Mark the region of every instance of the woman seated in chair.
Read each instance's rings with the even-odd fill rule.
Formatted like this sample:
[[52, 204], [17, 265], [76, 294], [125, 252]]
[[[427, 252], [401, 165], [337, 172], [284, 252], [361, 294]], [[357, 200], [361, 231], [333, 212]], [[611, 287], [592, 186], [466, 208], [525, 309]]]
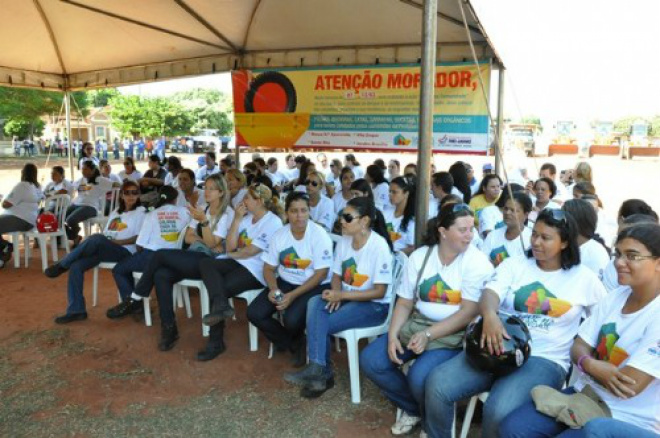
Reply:
[[73, 184], [77, 192], [77, 196], [67, 210], [65, 222], [68, 239], [74, 241], [74, 248], [80, 241], [80, 223], [86, 220], [97, 216], [101, 207], [101, 203], [104, 202], [105, 196], [108, 191], [112, 190], [113, 183], [108, 179], [101, 176], [99, 170], [92, 161], [81, 161], [83, 177], [78, 180]]
[[554, 209], [540, 212], [532, 232], [531, 250], [526, 257], [512, 257], [505, 260], [496, 268], [494, 276], [485, 286], [479, 300], [479, 307], [483, 322], [481, 345], [492, 355], [499, 356], [503, 349], [503, 339], [508, 337], [497, 312], [515, 315], [525, 321], [534, 344], [529, 359], [519, 368], [506, 375], [499, 375], [477, 368], [468, 362], [464, 351], [433, 369], [426, 380], [424, 406], [425, 430], [429, 437], [451, 438], [452, 434], [455, 405], [458, 401], [487, 391], [491, 392], [483, 408], [482, 437], [487, 438], [496, 437], [499, 425], [508, 414], [531, 399], [530, 390], [537, 385], [545, 385], [559, 389], [564, 384], [570, 360], [569, 353], [572, 341], [578, 331], [580, 321], [594, 305], [605, 297], [606, 292], [596, 275], [581, 264], [577, 236], [577, 225], [569, 213]]
[[32, 230], [35, 225], [39, 209], [39, 203], [44, 197], [37, 179], [37, 166], [31, 163], [27, 163], [23, 168], [21, 172], [21, 181], [13, 187], [7, 198], [2, 201], [2, 207], [4, 211], [0, 216], [0, 259], [1, 267], [10, 260], [13, 248], [13, 246], [3, 238], [3, 234], [15, 232], [24, 232]]
[[[656, 224], [639, 224], [627, 228], [619, 233], [616, 245], [615, 265], [621, 287], [609, 293], [582, 324], [571, 348], [572, 371], [579, 376], [574, 385], [561, 391], [564, 396], [544, 390], [543, 397], [527, 403], [510, 414], [500, 426], [499, 436], [503, 438], [523, 437], [530, 438], [550, 437], [575, 438], [660, 438], [660, 346], [660, 298], [660, 227]], [[552, 407], [557, 406], [557, 414], [565, 408], [570, 408], [572, 413], [584, 408], [596, 413], [584, 404], [584, 399], [572, 398], [573, 394], [584, 391], [587, 387], [608, 406], [611, 418], [601, 414], [576, 424], [569, 424], [554, 414]], [[543, 401], [555, 404], [544, 408]]]
[[122, 302], [108, 310], [106, 314], [108, 318], [115, 319], [120, 318], [132, 313], [140, 313], [143, 309], [142, 301], [134, 293], [135, 283], [133, 273], [144, 271], [152, 257], [161, 249], [173, 249], [180, 246], [180, 235], [187, 227], [190, 220], [190, 214], [187, 209], [176, 205], [178, 190], [170, 186], [163, 186], [159, 191], [157, 203], [154, 210], [146, 214], [136, 241], [137, 251], [129, 257], [123, 259], [113, 268], [112, 273], [119, 291]]
[[188, 246], [188, 250], [178, 249], [160, 249], [154, 254], [136, 285], [133, 298], [137, 300], [148, 297], [155, 285], [161, 322], [161, 337], [157, 348], [162, 351], [170, 351], [178, 338], [178, 332], [173, 305], [173, 289], [175, 284], [184, 279], [201, 280], [200, 263], [202, 259], [214, 257], [224, 252], [225, 240], [235, 213], [230, 206], [230, 196], [224, 177], [218, 173], [206, 178], [203, 194], [207, 207], [203, 209], [187, 207], [193, 219], [188, 226], [184, 240]]
[[415, 229], [415, 178], [407, 177], [395, 177], [389, 185], [389, 204], [383, 209], [383, 213], [388, 231], [395, 251], [401, 251], [408, 255], [412, 253], [414, 249]]
[[305, 182], [306, 190], [309, 196], [310, 217], [313, 221], [321, 226], [327, 232], [331, 231], [335, 220], [334, 205], [331, 199], [322, 194], [325, 186], [324, 177], [319, 171], [314, 171], [309, 173]]
[[[326, 231], [319, 225], [310, 219], [310, 201], [307, 194], [299, 192], [290, 192], [285, 201], [285, 208], [288, 224], [276, 232], [273, 236], [268, 251], [263, 254], [264, 268], [264, 278], [268, 286], [249, 306], [247, 312], [248, 319], [274, 344], [277, 351], [290, 351], [293, 355], [293, 363], [295, 367], [303, 366], [306, 362], [304, 335], [308, 300], [329, 288], [329, 272], [333, 259], [332, 242]], [[277, 311], [280, 315], [279, 321], [272, 317]]]
[[[405, 269], [402, 282], [397, 292], [398, 297], [388, 332], [366, 347], [361, 353], [360, 364], [363, 371], [403, 413], [390, 430], [396, 436], [408, 434], [422, 422], [426, 378], [433, 369], [461, 352], [464, 330], [478, 313], [478, 303], [484, 283], [491, 278], [493, 268], [486, 256], [471, 244], [474, 222], [473, 213], [465, 203], [443, 205], [437, 218], [431, 219], [424, 246], [412, 253]], [[414, 358], [414, 362], [406, 376], [400, 366]]]
[[71, 197], [73, 196], [74, 188], [72, 183], [65, 178], [65, 169], [61, 166], [54, 166], [51, 170], [51, 181], [46, 186], [43, 191], [46, 198], [45, 209], [46, 210], [54, 213], [55, 206], [55, 202], [48, 202], [48, 198], [49, 198], [55, 195], [65, 194]]
[[93, 235], [84, 240], [80, 245], [58, 262], [46, 269], [45, 275], [50, 278], [55, 278], [68, 271], [67, 304], [66, 313], [54, 319], [56, 324], [65, 324], [75, 321], [87, 319], [87, 315], [83, 290], [85, 272], [103, 262], [117, 263], [137, 252], [136, 241], [147, 211], [140, 204], [140, 191], [139, 186], [135, 181], [127, 180], [122, 185], [118, 209], [111, 213], [103, 233]]
[[307, 337], [309, 365], [300, 372], [285, 374], [284, 379], [289, 383], [302, 386], [301, 396], [307, 398], [317, 398], [334, 385], [334, 377], [330, 360], [331, 335], [346, 330], [380, 325], [386, 320], [392, 299], [386, 292], [392, 280], [392, 245], [382, 215], [375, 207], [373, 200], [365, 197], [359, 197], [349, 201], [343, 211], [341, 218], [343, 236], [337, 246], [333, 263], [333, 274], [331, 288], [323, 291], [322, 295], [314, 297], [309, 301], [307, 315]]
[[210, 326], [210, 335], [206, 349], [198, 352], [197, 360], [206, 361], [215, 358], [225, 350], [224, 339], [224, 321], [235, 314], [229, 303], [229, 299], [247, 290], [260, 289], [267, 285], [263, 275], [264, 265], [261, 252], [267, 252], [273, 235], [282, 227], [282, 210], [278, 199], [265, 184], [256, 184], [249, 187], [243, 200], [237, 207], [226, 240], [226, 256], [220, 259], [208, 258], [201, 260], [199, 266], [201, 277], [209, 294], [211, 309], [211, 313], [203, 318], [203, 324]]

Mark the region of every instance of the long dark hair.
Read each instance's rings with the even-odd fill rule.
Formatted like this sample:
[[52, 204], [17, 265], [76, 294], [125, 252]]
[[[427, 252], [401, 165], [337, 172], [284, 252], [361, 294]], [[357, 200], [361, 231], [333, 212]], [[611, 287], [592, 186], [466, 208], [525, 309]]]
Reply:
[[415, 178], [402, 176], [393, 179], [390, 183], [397, 186], [406, 193], [408, 194], [408, 196], [404, 210], [403, 216], [400, 227], [402, 231], [406, 232], [409, 224], [411, 220], [414, 220], [415, 212], [415, 199], [416, 193]]
[[439, 208], [438, 216], [428, 221], [427, 228], [423, 241], [423, 245], [430, 246], [438, 244], [440, 242], [439, 233], [439, 227], [447, 228], [451, 227], [459, 217], [473, 217], [474, 213], [470, 210], [468, 205], [464, 203], [446, 203]]
[[487, 186], [492, 179], [498, 179], [498, 180], [501, 186], [503, 182], [499, 175], [495, 174], [489, 174], [485, 176], [484, 177], [479, 186], [478, 190], [475, 194], [475, 196], [485, 194], [485, 191]]
[[463, 195], [463, 202], [470, 204], [469, 203], [472, 196], [467, 173], [465, 166], [462, 162], [458, 161], [450, 167], [448, 171], [452, 176], [454, 181], [454, 185]]
[[154, 209], [157, 209], [167, 204], [175, 204], [179, 193], [177, 189], [171, 186], [162, 186], [158, 191], [158, 199]]
[[87, 161], [83, 161], [83, 167], [87, 167], [88, 169], [92, 170], [93, 173], [91, 177], [87, 179], [88, 183], [93, 184], [98, 184], [97, 180], [100, 176], [100, 172], [98, 168], [94, 162], [90, 160], [85, 160]]
[[372, 184], [377, 185], [383, 183], [387, 183], [387, 180], [385, 179], [383, 169], [377, 165], [373, 164], [366, 167], [366, 173], [371, 180]]
[[350, 187], [350, 190], [354, 190], [367, 193], [366, 197], [372, 200], [374, 199], [373, 191], [372, 190], [371, 186], [366, 180], [361, 178], [354, 181], [353, 182]]
[[119, 197], [119, 206], [116, 213], [121, 214], [127, 211], [134, 211], [137, 207], [142, 206], [139, 195], [136, 202], [132, 209], [133, 210], [127, 210], [124, 198], [123, 197], [123, 192], [130, 188], [136, 188], [140, 193], [140, 187], [138, 183], [132, 180], [127, 179], [123, 183], [121, 187], [121, 193]]
[[592, 239], [600, 243], [606, 250], [609, 255], [610, 251], [604, 240], [600, 235], [596, 233], [598, 217], [595, 209], [591, 204], [584, 200], [580, 199], [572, 199], [565, 202], [562, 207], [562, 210], [571, 214], [576, 221], [578, 234], [587, 239]]
[[305, 185], [310, 172], [309, 168], [313, 166], [315, 167], [314, 163], [309, 160], [307, 160], [301, 165], [300, 172], [298, 180], [298, 185]]
[[[540, 212], [536, 220], [536, 224], [542, 222], [547, 225], [556, 229], [560, 235], [561, 241], [567, 243], [567, 247], [561, 251], [561, 265], [562, 269], [567, 270], [581, 263], [579, 245], [577, 241], [578, 233], [578, 228], [575, 220], [570, 213], [557, 209], [546, 209]], [[529, 258], [533, 257], [531, 247], [527, 254]]]
[[355, 173], [354, 172], [350, 167], [346, 166], [342, 168], [340, 172], [340, 186], [343, 186], [342, 182], [345, 175], [350, 172], [351, 173], [353, 174], [353, 177], [355, 177]]
[[658, 215], [645, 201], [638, 199], [628, 199], [622, 203], [618, 213], [618, 217], [624, 219], [629, 216], [633, 214], [643, 214], [652, 216], [658, 221]]
[[37, 188], [41, 187], [38, 181], [38, 170], [36, 165], [32, 163], [26, 163], [22, 169], [21, 174], [21, 182], [27, 182], [33, 184]]
[[392, 253], [393, 250], [393, 246], [387, 229], [385, 220], [381, 212], [376, 208], [372, 198], [360, 197], [358, 198], [354, 198], [348, 201], [347, 205], [356, 210], [360, 216], [368, 217], [370, 220], [369, 227], [375, 232], [385, 239]]

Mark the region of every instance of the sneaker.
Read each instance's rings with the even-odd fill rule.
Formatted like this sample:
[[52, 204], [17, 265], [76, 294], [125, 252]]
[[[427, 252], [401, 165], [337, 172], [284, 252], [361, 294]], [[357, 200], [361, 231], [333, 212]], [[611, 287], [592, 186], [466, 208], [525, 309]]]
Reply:
[[172, 349], [176, 342], [179, 338], [178, 330], [176, 324], [171, 326], [163, 327], [161, 329], [161, 337], [157, 348], [161, 351], [168, 351]]
[[143, 310], [143, 303], [129, 298], [128, 300], [121, 303], [111, 308], [107, 311], [106, 316], [111, 319], [115, 319], [124, 317], [130, 314], [134, 314], [139, 313]]
[[318, 378], [322, 378], [326, 377], [324, 368], [320, 365], [313, 362], [310, 362], [303, 370], [295, 372], [289, 372], [284, 374], [284, 380], [289, 383], [295, 385], [304, 385], [307, 381]]
[[45, 272], [44, 270], [45, 275], [49, 278], [56, 278], [69, 270], [58, 263], [56, 263], [46, 268]]
[[406, 435], [410, 433], [419, 425], [421, 421], [421, 417], [414, 416], [410, 415], [404, 411], [400, 417], [396, 422], [391, 428], [392, 435], [398, 436], [402, 435]]
[[67, 314], [63, 315], [55, 318], [54, 322], [57, 324], [67, 324], [71, 322], [77, 321], [86, 320], [88, 316], [86, 312], [81, 312], [83, 313]]
[[324, 393], [328, 390], [334, 387], [334, 376], [328, 377], [316, 377], [306, 381], [301, 389], [300, 394], [301, 397], [311, 399], [320, 397]]

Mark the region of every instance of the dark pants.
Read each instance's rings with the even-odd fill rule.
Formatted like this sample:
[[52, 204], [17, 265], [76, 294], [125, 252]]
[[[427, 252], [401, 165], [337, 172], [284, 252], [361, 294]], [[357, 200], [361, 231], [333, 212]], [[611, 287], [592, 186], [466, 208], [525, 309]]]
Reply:
[[166, 249], [156, 251], [149, 261], [140, 279], [135, 287], [135, 293], [143, 297], [148, 297], [153, 287], [155, 286], [159, 307], [161, 322], [162, 326], [170, 326], [175, 324], [175, 317], [173, 301], [173, 288], [174, 284], [184, 279], [201, 279], [200, 261], [210, 256], [200, 252], [175, 249]]
[[122, 301], [127, 301], [135, 287], [135, 283], [133, 275], [134, 272], [143, 272], [152, 257], [156, 252], [148, 249], [144, 249], [136, 253], [131, 256], [126, 258], [121, 261], [113, 268], [112, 273], [119, 291]]
[[[329, 284], [321, 284], [295, 299], [283, 313], [283, 324], [272, 317], [277, 310], [273, 304], [268, 300], [269, 289], [267, 288], [250, 304], [247, 310], [247, 316], [250, 322], [262, 331], [267, 338], [280, 350], [290, 349], [296, 344], [304, 333], [306, 323], [307, 303], [313, 296], [321, 294], [323, 290], [331, 288]], [[285, 295], [299, 286], [287, 282], [278, 277], [277, 286]]]
[[2, 234], [7, 233], [27, 231], [31, 230], [34, 226], [28, 222], [16, 216], [9, 214], [0, 215], [0, 242], [4, 243], [4, 238], [3, 240]]
[[67, 239], [72, 240], [78, 236], [80, 231], [80, 223], [86, 220], [97, 216], [97, 211], [94, 207], [86, 206], [70, 205], [67, 210], [65, 222], [66, 226]]

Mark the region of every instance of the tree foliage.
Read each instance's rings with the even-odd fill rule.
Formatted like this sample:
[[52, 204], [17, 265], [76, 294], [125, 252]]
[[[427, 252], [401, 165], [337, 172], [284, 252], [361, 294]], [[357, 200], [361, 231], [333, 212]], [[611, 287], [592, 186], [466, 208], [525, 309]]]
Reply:
[[522, 116], [520, 123], [523, 124], [531, 124], [542, 125], [541, 120], [538, 116], [532, 115], [528, 115], [523, 117]]
[[93, 107], [103, 107], [108, 106], [111, 99], [119, 95], [119, 91], [115, 88], [108, 88], [104, 89], [100, 89], [87, 92], [88, 99]]
[[35, 137], [40, 137], [43, 133], [45, 122], [40, 119], [35, 119], [33, 122], [14, 118], [5, 123], [4, 128], [5, 134], [11, 137], [16, 136], [20, 139]]
[[192, 90], [177, 93], [173, 96], [173, 100], [185, 107], [190, 113], [193, 123], [191, 130], [193, 132], [199, 132], [204, 129], [212, 129], [217, 130], [218, 135], [223, 136], [230, 134], [233, 129], [233, 124], [231, 120], [232, 104], [228, 96], [218, 90], [197, 88]]
[[182, 135], [190, 132], [192, 125], [192, 119], [190, 113], [181, 105], [169, 99], [147, 97], [118, 95], [110, 99], [109, 103], [111, 107], [110, 112], [113, 126], [124, 135], [137, 136], [149, 136], [154, 137], [162, 135], [169, 136]]

